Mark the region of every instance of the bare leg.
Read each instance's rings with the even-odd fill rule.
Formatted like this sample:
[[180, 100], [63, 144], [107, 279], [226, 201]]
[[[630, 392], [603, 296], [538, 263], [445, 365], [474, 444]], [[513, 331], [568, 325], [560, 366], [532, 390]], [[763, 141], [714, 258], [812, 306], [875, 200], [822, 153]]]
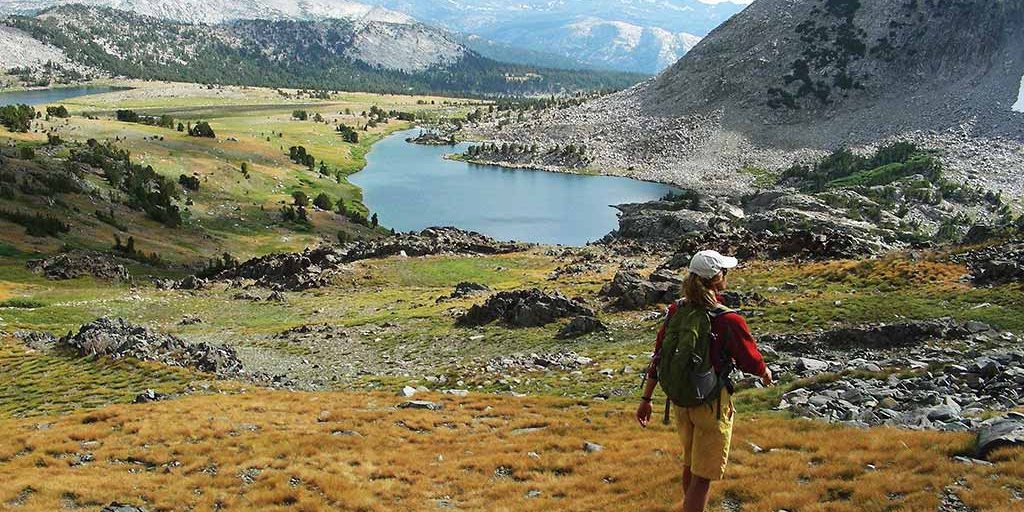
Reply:
[[707, 504], [710, 485], [710, 480], [692, 474], [690, 483], [686, 490], [684, 501], [683, 512], [704, 512]]
[[692, 474], [689, 466], [684, 466], [683, 477], [683, 482], [682, 480], [683, 487], [683, 491], [684, 497], [691, 484]]

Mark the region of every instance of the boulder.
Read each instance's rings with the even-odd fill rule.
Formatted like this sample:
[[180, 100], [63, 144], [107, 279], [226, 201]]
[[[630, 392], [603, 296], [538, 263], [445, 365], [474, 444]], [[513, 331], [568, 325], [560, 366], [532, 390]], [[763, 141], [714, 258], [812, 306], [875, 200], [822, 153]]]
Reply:
[[798, 371], [806, 375], [824, 372], [829, 369], [829, 364], [828, 362], [810, 358], [802, 357], [797, 359], [796, 367]]
[[562, 339], [567, 339], [574, 338], [596, 332], [602, 332], [608, 329], [598, 318], [591, 316], [578, 316], [573, 319], [559, 331], [556, 337]]
[[439, 411], [443, 409], [443, 404], [439, 404], [434, 402], [417, 400], [413, 400], [399, 404], [398, 407], [402, 409], [420, 409], [434, 411]]
[[723, 303], [728, 307], [734, 309], [742, 309], [745, 307], [762, 307], [771, 304], [771, 300], [757, 292], [746, 292], [731, 290], [725, 290], [721, 295]]
[[464, 298], [489, 292], [490, 288], [483, 284], [468, 282], [460, 282], [455, 287], [452, 293], [447, 296], [444, 296], [437, 299], [438, 303], [448, 300], [452, 300]]
[[991, 419], [982, 423], [978, 431], [976, 451], [976, 456], [981, 459], [986, 459], [991, 452], [999, 448], [1010, 446], [1024, 446], [1024, 413], [1010, 413], [1002, 417]]
[[188, 276], [174, 284], [172, 288], [183, 290], [201, 290], [208, 289], [211, 284], [209, 280], [192, 275], [193, 276]]
[[161, 401], [169, 398], [167, 394], [158, 393], [151, 389], [147, 389], [147, 390], [140, 394], [134, 399], [134, 403], [137, 404]]
[[146, 512], [146, 509], [132, 505], [125, 504], [117, 502], [112, 502], [112, 503], [103, 508], [100, 512]]
[[607, 284], [601, 291], [602, 296], [614, 299], [611, 307], [622, 310], [632, 310], [643, 309], [653, 305], [671, 303], [680, 293], [678, 280], [667, 279], [668, 274], [663, 272], [653, 274], [658, 281], [643, 279], [638, 272], [628, 270], [617, 272], [611, 283]]
[[186, 315], [179, 321], [179, 325], [193, 325], [197, 324], [202, 323], [202, 319], [195, 315]]
[[567, 298], [557, 292], [546, 292], [535, 288], [533, 289], [501, 292], [489, 298], [485, 303], [472, 306], [468, 312], [458, 319], [457, 323], [461, 326], [480, 326], [499, 320], [512, 327], [539, 327], [553, 322], [561, 318], [581, 315], [595, 317], [593, 310], [575, 300]]

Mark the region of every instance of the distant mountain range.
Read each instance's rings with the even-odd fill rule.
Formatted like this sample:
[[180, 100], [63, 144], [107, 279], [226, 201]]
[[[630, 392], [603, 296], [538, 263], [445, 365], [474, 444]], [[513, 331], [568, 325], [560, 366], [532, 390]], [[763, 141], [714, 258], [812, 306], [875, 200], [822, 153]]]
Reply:
[[589, 66], [654, 74], [675, 62], [699, 41], [701, 37], [744, 8], [751, 0], [519, 0], [512, 2], [497, 0], [362, 0], [366, 2], [408, 14], [420, 20], [455, 31], [475, 34], [488, 39], [515, 46], [576, 59]]
[[[46, 9], [33, 16], [9, 16], [0, 30], [0, 40], [19, 41], [32, 52], [0, 52], [5, 67], [40, 65], [50, 61], [77, 68], [99, 70], [111, 75], [137, 78], [252, 85], [389, 92], [421, 92], [507, 94], [551, 93], [587, 89], [625, 88], [644, 77], [625, 73], [578, 70], [571, 71], [503, 63], [482, 56], [446, 32], [376, 7], [363, 8], [331, 3], [336, 13], [350, 13], [348, 18], [299, 19], [288, 16], [226, 21], [212, 20], [211, 24], [176, 21], [103, 7], [63, 5]], [[182, 3], [152, 0], [134, 6], [140, 10], [182, 9]], [[236, 12], [267, 12], [268, 3], [246, 2], [235, 4]], [[303, 4], [306, 13], [317, 4]]]
[[501, 61], [547, 67], [605, 69], [653, 74], [669, 66], [696, 44], [702, 36], [743, 8], [750, 0], [522, 0], [514, 3], [491, 0], [365, 0], [358, 2], [342, 0], [106, 0], [1, 0], [0, 13], [31, 14], [55, 5], [78, 4], [102, 6], [158, 18], [189, 23], [217, 23], [245, 19], [304, 20], [343, 19], [355, 22], [378, 22], [414, 24], [420, 21], [451, 31], [457, 39], [483, 56]]

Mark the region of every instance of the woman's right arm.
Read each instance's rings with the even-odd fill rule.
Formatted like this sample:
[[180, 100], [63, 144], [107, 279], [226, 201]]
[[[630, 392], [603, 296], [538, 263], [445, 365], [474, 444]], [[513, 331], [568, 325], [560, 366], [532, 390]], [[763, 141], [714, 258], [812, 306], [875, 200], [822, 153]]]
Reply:
[[661, 356], [660, 352], [669, 319], [676, 309], [676, 305], [672, 304], [668, 309], [664, 321], [659, 329], [656, 339], [655, 347], [651, 360], [645, 373], [645, 379], [641, 398], [641, 402], [636, 413], [636, 417], [641, 426], [645, 426], [649, 423], [652, 411], [652, 398], [658, 382], [657, 368]]

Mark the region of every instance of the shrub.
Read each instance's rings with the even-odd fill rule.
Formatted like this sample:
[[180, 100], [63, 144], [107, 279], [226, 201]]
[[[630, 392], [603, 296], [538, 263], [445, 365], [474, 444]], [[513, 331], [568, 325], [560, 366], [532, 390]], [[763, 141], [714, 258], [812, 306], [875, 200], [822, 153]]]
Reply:
[[135, 111], [127, 109], [119, 109], [115, 111], [115, 116], [118, 121], [124, 122], [128, 122], [137, 123], [139, 120], [139, 115]]
[[122, 241], [118, 235], [115, 235], [115, 243], [113, 250], [117, 253], [129, 259], [154, 266], [160, 266], [164, 262], [157, 252], [150, 253], [146, 253], [140, 250], [135, 247], [135, 237], [129, 236], [126, 243], [122, 244]]
[[216, 137], [215, 133], [209, 123], [205, 121], [200, 121], [189, 129], [188, 134], [195, 137], [214, 138]]
[[200, 186], [200, 181], [198, 177], [181, 174], [179, 177], [178, 182], [183, 188], [193, 191], [198, 191]]
[[321, 192], [313, 201], [313, 205], [318, 208], [325, 211], [330, 211], [334, 209], [334, 204], [332, 200], [325, 193]]
[[26, 232], [29, 236], [40, 237], [50, 236], [55, 237], [62, 233], [66, 233], [70, 231], [70, 226], [59, 219], [49, 216], [44, 216], [38, 213], [31, 214], [15, 210], [0, 209], [0, 218], [4, 219], [22, 226], [26, 228]]
[[6, 105], [0, 108], [0, 123], [13, 132], [28, 132], [32, 119], [36, 119], [36, 111], [30, 106], [23, 104], [17, 105]]
[[298, 164], [306, 166], [311, 170], [315, 167], [315, 158], [310, 154], [306, 150], [303, 146], [293, 146], [289, 148], [289, 156], [290, 160]]
[[0, 307], [26, 309], [32, 309], [44, 307], [47, 305], [41, 301], [21, 298], [12, 298], [0, 301]]
[[225, 270], [233, 268], [239, 265], [240, 261], [230, 253], [224, 252], [220, 258], [211, 259], [204, 268], [195, 274], [197, 277], [208, 278], [216, 275]]
[[113, 208], [111, 206], [108, 211], [98, 210], [95, 211], [95, 217], [102, 222], [111, 226], [121, 231], [127, 231], [127, 227], [120, 223], [116, 218]]
[[46, 114], [51, 117], [64, 118], [70, 117], [69, 113], [65, 106], [61, 105], [59, 106], [48, 106], [46, 109]]
[[342, 137], [345, 142], [352, 143], [358, 143], [359, 139], [358, 132], [350, 126], [343, 124], [339, 124], [336, 130]]

